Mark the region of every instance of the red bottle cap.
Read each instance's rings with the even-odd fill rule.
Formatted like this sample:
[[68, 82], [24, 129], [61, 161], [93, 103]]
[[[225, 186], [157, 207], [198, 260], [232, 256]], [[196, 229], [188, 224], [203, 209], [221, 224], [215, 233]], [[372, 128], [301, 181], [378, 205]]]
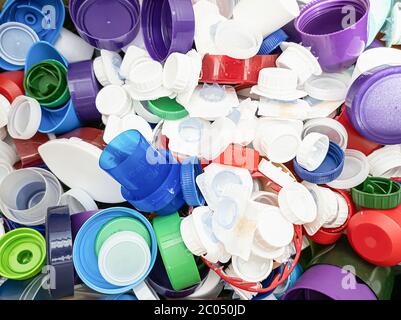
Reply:
[[47, 134], [37, 133], [35, 136], [28, 140], [24, 140], [14, 139], [13, 141], [16, 147], [17, 154], [20, 158], [20, 162], [18, 162], [15, 166], [16, 169], [30, 167], [39, 166], [43, 164], [43, 160], [41, 158], [38, 152], [38, 148], [43, 144], [49, 141], [49, 138]]
[[101, 149], [102, 150], [106, 147], [106, 143], [104, 142], [103, 137], [104, 131], [100, 129], [88, 127], [82, 127], [84, 128], [79, 128], [68, 133], [62, 135], [58, 138], [69, 138], [76, 137], [81, 139]]
[[358, 212], [350, 221], [347, 230], [348, 240], [355, 251], [363, 258], [370, 263], [381, 266], [394, 266], [401, 262], [401, 206], [390, 210], [372, 210], [368, 209]]
[[260, 159], [259, 152], [253, 149], [244, 147], [239, 145], [232, 144], [218, 157], [211, 162], [225, 165], [243, 168], [247, 169], [253, 172], [257, 171]]
[[15, 98], [21, 95], [24, 95], [24, 86], [23, 88], [24, 72], [22, 71], [12, 71], [8, 72], [4, 72], [0, 74], [0, 94], [6, 97], [11, 104]]
[[275, 67], [275, 62], [279, 55], [258, 55], [246, 60], [235, 59], [227, 56], [219, 55], [205, 55], [202, 62], [202, 76], [200, 82], [226, 84], [246, 84], [253, 85], [257, 84], [260, 70], [264, 68]]

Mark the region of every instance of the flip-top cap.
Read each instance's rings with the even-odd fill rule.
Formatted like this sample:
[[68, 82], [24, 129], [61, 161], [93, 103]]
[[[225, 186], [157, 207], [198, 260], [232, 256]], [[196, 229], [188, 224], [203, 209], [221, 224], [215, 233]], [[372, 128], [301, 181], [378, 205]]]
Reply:
[[106, 86], [112, 84], [121, 86], [123, 82], [119, 75], [119, 70], [122, 63], [122, 58], [117, 52], [113, 52], [105, 50], [100, 50], [101, 55], [94, 60], [93, 64], [94, 72], [98, 81], [102, 86]]

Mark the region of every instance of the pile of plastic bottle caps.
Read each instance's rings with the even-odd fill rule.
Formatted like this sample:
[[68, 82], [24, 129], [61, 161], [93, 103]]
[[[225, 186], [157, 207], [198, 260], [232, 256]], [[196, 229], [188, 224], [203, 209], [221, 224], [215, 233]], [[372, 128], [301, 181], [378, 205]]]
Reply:
[[0, 210], [0, 299], [40, 300], [45, 299], [162, 300], [169, 299], [254, 300], [396, 300], [401, 250], [401, 49], [401, 1], [384, 0], [6, 0], [0, 12]]

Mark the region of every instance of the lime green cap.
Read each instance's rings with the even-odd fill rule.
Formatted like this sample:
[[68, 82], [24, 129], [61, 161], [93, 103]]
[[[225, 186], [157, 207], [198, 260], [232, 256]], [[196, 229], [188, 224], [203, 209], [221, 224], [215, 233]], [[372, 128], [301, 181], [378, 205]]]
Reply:
[[38, 63], [29, 68], [24, 80], [24, 85], [27, 95], [37, 100], [43, 107], [55, 108], [64, 105], [70, 98], [70, 94], [67, 81], [67, 68], [58, 61], [49, 59]]
[[181, 119], [185, 117], [189, 114], [185, 108], [174, 99], [171, 99], [167, 97], [163, 97], [156, 100], [148, 101], [148, 110], [155, 115], [163, 119], [168, 120], [177, 120]]
[[41, 272], [41, 270], [45, 263], [46, 253], [46, 243], [44, 238], [37, 230], [26, 228], [20, 228], [9, 232], [0, 238], [0, 275], [8, 279], [21, 280], [29, 279], [30, 278]]
[[126, 217], [116, 218], [111, 220], [102, 227], [98, 233], [96, 239], [95, 246], [96, 254], [98, 255], [103, 244], [109, 238], [114, 234], [118, 232], [126, 231], [130, 231], [136, 233], [144, 238], [145, 242], [147, 243], [150, 248], [151, 244], [151, 240], [149, 232], [147, 228], [143, 223], [138, 220], [134, 218]]
[[376, 209], [383, 209], [381, 210], [391, 209], [397, 207], [401, 202], [401, 185], [398, 183], [389, 179], [378, 177], [368, 177], [364, 182], [356, 187], [352, 188], [351, 192], [354, 203], [360, 206], [365, 208]]
[[153, 225], [160, 253], [171, 284], [174, 290], [178, 291], [200, 283], [201, 279], [195, 259], [191, 252], [186, 247], [181, 236], [180, 229], [181, 219], [178, 213], [175, 213], [170, 215], [157, 217], [153, 220]]

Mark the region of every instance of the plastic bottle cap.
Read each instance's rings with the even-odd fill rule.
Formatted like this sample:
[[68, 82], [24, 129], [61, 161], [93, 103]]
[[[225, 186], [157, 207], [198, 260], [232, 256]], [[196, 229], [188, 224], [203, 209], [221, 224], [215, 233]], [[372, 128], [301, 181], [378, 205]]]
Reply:
[[125, 201], [121, 194], [121, 186], [99, 167], [99, 161], [102, 150], [78, 138], [72, 138], [70, 139], [59, 139], [50, 141], [42, 145], [38, 149], [39, 153], [45, 163], [52, 172], [65, 184], [72, 189], [75, 188], [80, 188], [85, 191], [96, 201], [107, 203], [120, 203]]
[[174, 99], [171, 99], [167, 97], [163, 97], [153, 101], [148, 101], [148, 110], [155, 115], [163, 119], [168, 120], [178, 120], [187, 116], [188, 116], [188, 111], [180, 104]]
[[374, 176], [378, 176], [383, 177], [390, 178], [391, 172], [393, 170], [401, 167], [401, 147], [398, 145], [394, 146], [385, 146], [375, 151], [368, 156], [368, 159], [370, 167], [370, 173]]
[[[134, 99], [133, 103], [133, 107], [136, 113], [137, 114], [143, 118], [143, 119], [152, 124], [158, 124], [158, 123], [163, 120], [159, 117], [155, 115], [148, 110], [147, 109], [147, 102], [143, 101], [135, 101]], [[126, 86], [125, 88], [128, 90], [129, 90]]]
[[241, 279], [245, 281], [253, 283], [265, 280], [269, 276], [273, 269], [273, 260], [259, 257], [252, 255], [248, 261], [246, 261], [238, 257], [234, 256], [232, 259], [232, 267], [236, 275]]
[[[6, 126], [8, 122], [8, 116], [10, 109], [10, 103], [4, 96], [0, 94], [0, 128], [2, 128]], [[3, 140], [2, 138], [1, 140]]]
[[119, 72], [120, 76], [124, 79], [126, 79], [129, 77], [131, 69], [137, 61], [139, 61], [143, 58], [149, 57], [148, 52], [139, 47], [134, 45], [130, 45], [126, 51], [126, 52], [122, 61]]
[[317, 119], [312, 119], [306, 122], [304, 126], [304, 130], [302, 136], [304, 137], [310, 133], [315, 132], [320, 133], [329, 137], [329, 139], [337, 144], [344, 150], [346, 149], [348, 142], [348, 135], [347, 131], [341, 123], [333, 119], [329, 118], [319, 118]]
[[23, 96], [19, 96], [13, 101], [9, 115], [8, 127], [8, 131], [11, 137], [15, 139], [28, 140], [32, 138], [37, 132], [39, 128], [41, 120], [41, 109], [39, 103], [34, 99], [29, 97]]
[[103, 244], [99, 252], [98, 263], [99, 271], [106, 281], [117, 286], [127, 286], [137, 281], [147, 273], [151, 263], [151, 255], [149, 246], [142, 237], [135, 233], [130, 231], [122, 231], [111, 236]]
[[264, 97], [271, 99], [286, 101], [290, 101], [298, 99], [305, 97], [307, 94], [305, 91], [297, 90], [297, 77], [294, 71], [282, 68], [265, 68], [260, 71], [258, 80], [258, 84], [251, 89], [251, 93]]
[[8, 144], [5, 142], [0, 140], [0, 158], [12, 166], [17, 162], [18, 162], [19, 159], [16, 152], [13, 147]]
[[347, 220], [349, 214], [349, 210], [347, 202], [345, 198], [340, 194], [336, 192], [334, 193], [337, 199], [338, 209], [336, 218], [332, 221], [323, 225], [324, 228], [329, 229], [335, 229], [340, 227], [344, 225], [344, 224]]
[[311, 52], [309, 49], [299, 44], [290, 42], [283, 42], [280, 46], [283, 52], [279, 57], [276, 62], [277, 67], [281, 68], [285, 68], [289, 69], [293, 71], [297, 74], [299, 84], [303, 84], [313, 75], [319, 75], [323, 72], [317, 59]]
[[86, 42], [80, 37], [74, 33], [65, 28], [61, 28], [59, 35], [54, 45], [55, 49], [64, 57], [66, 58], [69, 63], [73, 63], [81, 61], [91, 60], [93, 56], [95, 48]]
[[368, 159], [362, 152], [355, 150], [347, 149], [345, 152], [344, 168], [340, 176], [335, 180], [326, 184], [332, 188], [341, 189], [350, 189], [357, 186], [366, 180], [369, 174], [369, 164]]
[[289, 119], [302, 120], [302, 121], [308, 119], [312, 109], [308, 102], [302, 99], [298, 99], [293, 101], [283, 101], [267, 99], [262, 97], [259, 104], [258, 113], [259, 116], [275, 118]]
[[195, 228], [193, 214], [192, 214], [185, 218], [181, 221], [180, 230], [182, 238], [186, 246], [191, 252], [193, 254], [197, 256], [201, 256], [206, 254], [207, 250], [200, 239], [196, 229]]
[[314, 199], [306, 187], [299, 183], [295, 183], [289, 184], [283, 187], [280, 191], [278, 197], [279, 206], [282, 213], [287, 220], [293, 224], [300, 225], [314, 221], [317, 215], [317, 207], [316, 203]]
[[71, 213], [78, 213], [87, 211], [91, 211], [98, 210], [98, 207], [94, 200], [84, 190], [75, 188], [77, 189], [71, 189], [63, 194], [60, 201], [60, 205], [67, 205], [69, 208]]
[[227, 20], [219, 23], [216, 28], [215, 39], [214, 38], [216, 48], [220, 54], [229, 56], [230, 57], [238, 59], [248, 59], [256, 55], [262, 45], [263, 37], [260, 31], [249, 28], [247, 24], [239, 22], [235, 20]]
[[286, 41], [289, 37], [282, 29], [278, 29], [278, 30], [269, 35], [265, 38], [264, 39], [259, 50], [257, 54], [260, 55], [267, 55], [271, 53], [276, 49], [277, 49], [282, 42]]
[[343, 73], [324, 73], [318, 76], [313, 76], [308, 79], [305, 84], [304, 88], [307, 93], [311, 97], [318, 100], [329, 101], [345, 101], [346, 96], [351, 82], [351, 77], [345, 72]]
[[39, 41], [39, 38], [35, 31], [28, 26], [24, 24], [17, 22], [7, 22], [1, 24], [0, 29], [0, 58], [13, 65], [18, 66], [24, 66], [26, 57], [30, 48], [34, 43]]
[[122, 59], [118, 53], [105, 50], [100, 50], [101, 56], [97, 57], [94, 61], [93, 66], [94, 72], [98, 81], [102, 86], [106, 86], [112, 84], [121, 86], [124, 82], [120, 79], [119, 73], [120, 67], [122, 63]]
[[188, 158], [183, 161], [181, 167], [181, 187], [183, 194], [184, 199], [188, 205], [193, 206], [200, 206], [205, 204], [205, 200], [196, 184], [196, 179], [203, 171], [199, 159], [195, 157], [191, 158]]
[[325, 135], [318, 133], [313, 132], [305, 136], [299, 148], [297, 153], [296, 160], [301, 167], [309, 171], [313, 171], [317, 169], [323, 162], [327, 155], [329, 148], [329, 138]]
[[382, 210], [391, 209], [397, 207], [401, 202], [401, 185], [394, 181], [385, 178], [375, 177], [368, 177], [363, 183], [351, 189], [352, 198], [355, 204], [365, 208], [368, 208]]
[[279, 185], [279, 186], [283, 187], [296, 181], [289, 173], [285, 172], [279, 167], [273, 164], [272, 162], [265, 159], [262, 159], [259, 165], [258, 170], [264, 175], [272, 181]]
[[108, 85], [100, 90], [96, 97], [96, 106], [99, 112], [103, 115], [107, 116], [114, 115], [119, 116], [123, 116], [130, 112], [132, 107], [132, 100], [127, 91], [122, 87], [118, 85]]
[[257, 191], [252, 194], [251, 200], [268, 205], [276, 207], [278, 207], [278, 195], [275, 193], [264, 191]]

